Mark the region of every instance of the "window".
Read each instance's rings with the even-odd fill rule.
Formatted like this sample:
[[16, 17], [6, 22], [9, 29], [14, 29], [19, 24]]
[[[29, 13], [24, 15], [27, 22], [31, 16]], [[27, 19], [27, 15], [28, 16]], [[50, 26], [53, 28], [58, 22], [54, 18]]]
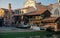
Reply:
[[54, 12], [55, 15], [59, 15], [59, 10], [57, 8]]
[[16, 12], [15, 10], [15, 14], [19, 14], [21, 13], [17, 10]]
[[21, 14], [21, 11], [19, 11], [19, 14]]
[[25, 12], [22, 11], [19, 13], [23, 14]]

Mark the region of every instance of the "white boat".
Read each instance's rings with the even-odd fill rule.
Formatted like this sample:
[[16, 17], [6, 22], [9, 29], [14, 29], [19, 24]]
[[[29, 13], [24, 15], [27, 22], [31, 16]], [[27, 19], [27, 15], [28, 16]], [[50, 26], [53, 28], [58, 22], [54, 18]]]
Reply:
[[39, 31], [40, 29], [40, 27], [35, 26], [31, 26], [31, 28], [30, 29]]
[[30, 29], [38, 31], [42, 30], [46, 30], [46, 28], [39, 27], [35, 26], [31, 26]]

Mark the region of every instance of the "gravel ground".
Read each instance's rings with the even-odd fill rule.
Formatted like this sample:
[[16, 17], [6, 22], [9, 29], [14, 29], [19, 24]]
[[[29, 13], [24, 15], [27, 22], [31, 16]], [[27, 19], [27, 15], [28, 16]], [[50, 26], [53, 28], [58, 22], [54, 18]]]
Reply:
[[29, 32], [34, 31], [36, 30], [26, 29], [21, 29], [13, 27], [0, 27], [0, 32]]

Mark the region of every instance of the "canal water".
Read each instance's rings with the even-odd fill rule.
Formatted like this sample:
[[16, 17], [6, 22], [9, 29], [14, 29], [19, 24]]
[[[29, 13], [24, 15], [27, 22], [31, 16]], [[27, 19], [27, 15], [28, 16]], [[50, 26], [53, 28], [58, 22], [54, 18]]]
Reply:
[[18, 38], [60, 38], [60, 34], [58, 35], [53, 35], [55, 34], [51, 35], [46, 35], [42, 36], [38, 35], [36, 36], [32, 36], [20, 37], [15, 37]]

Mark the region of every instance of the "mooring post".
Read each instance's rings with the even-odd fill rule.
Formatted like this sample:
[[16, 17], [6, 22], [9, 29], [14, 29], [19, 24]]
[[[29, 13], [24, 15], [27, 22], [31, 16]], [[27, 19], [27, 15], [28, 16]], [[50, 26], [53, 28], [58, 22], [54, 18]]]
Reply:
[[54, 31], [57, 31], [57, 23], [55, 23], [54, 27]]

